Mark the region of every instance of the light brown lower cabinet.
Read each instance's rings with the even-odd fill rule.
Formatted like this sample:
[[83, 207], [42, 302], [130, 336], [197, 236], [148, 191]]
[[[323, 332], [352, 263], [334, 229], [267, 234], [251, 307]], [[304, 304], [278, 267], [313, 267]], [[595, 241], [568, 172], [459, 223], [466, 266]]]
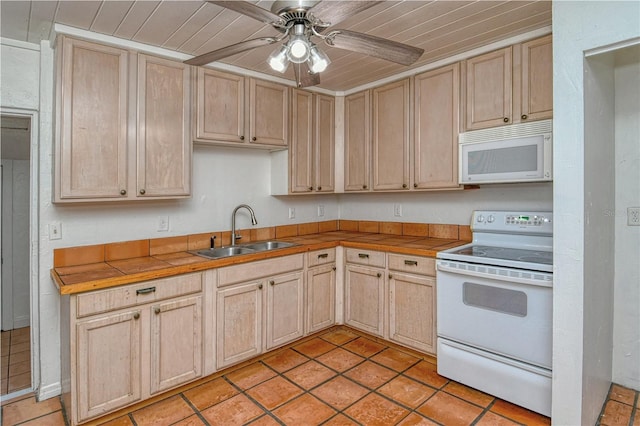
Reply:
[[385, 298], [385, 253], [373, 251], [347, 248], [345, 252], [345, 301], [344, 305], [345, 313], [345, 323], [356, 328], [384, 338]]
[[252, 262], [248, 264], [223, 267], [218, 270], [218, 284], [216, 321], [217, 338], [216, 348], [218, 369], [232, 365], [257, 355], [268, 349], [283, 345], [303, 336], [304, 303], [303, 292], [303, 254], [298, 254], [274, 259]]
[[335, 324], [336, 288], [336, 261], [335, 257], [336, 249], [330, 249], [311, 252], [307, 255], [307, 264], [308, 268], [306, 278], [306, 303], [307, 313], [305, 334], [309, 334], [331, 326]]
[[203, 359], [202, 354], [202, 273], [195, 273], [102, 290], [83, 293], [63, 298], [62, 312], [69, 321], [62, 324], [62, 336], [68, 336], [70, 345], [63, 349], [63, 394], [70, 423], [74, 425], [105, 414], [147, 398], [155, 394], [188, 382], [201, 376]]

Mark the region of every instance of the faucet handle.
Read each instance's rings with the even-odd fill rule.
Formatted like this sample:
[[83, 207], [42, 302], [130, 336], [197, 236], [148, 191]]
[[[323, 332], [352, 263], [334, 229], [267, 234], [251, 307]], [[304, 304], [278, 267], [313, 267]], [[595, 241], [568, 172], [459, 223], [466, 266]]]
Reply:
[[210, 238], [210, 248], [215, 248], [215, 241], [217, 237], [214, 235], [213, 234]]
[[235, 240], [239, 240], [242, 239], [242, 235], [238, 234], [235, 234]]

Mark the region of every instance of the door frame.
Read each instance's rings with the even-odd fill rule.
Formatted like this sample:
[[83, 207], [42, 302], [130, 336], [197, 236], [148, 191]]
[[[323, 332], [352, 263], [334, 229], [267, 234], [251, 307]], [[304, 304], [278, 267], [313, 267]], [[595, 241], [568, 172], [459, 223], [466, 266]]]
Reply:
[[0, 115], [9, 117], [30, 118], [30, 158], [29, 162], [30, 186], [29, 212], [30, 264], [29, 286], [30, 292], [30, 334], [31, 356], [31, 384], [30, 388], [12, 394], [13, 397], [17, 393], [26, 393], [36, 390], [36, 384], [40, 383], [40, 370], [39, 307], [39, 202], [39, 128], [40, 124], [38, 111], [29, 109], [13, 108], [0, 106]]

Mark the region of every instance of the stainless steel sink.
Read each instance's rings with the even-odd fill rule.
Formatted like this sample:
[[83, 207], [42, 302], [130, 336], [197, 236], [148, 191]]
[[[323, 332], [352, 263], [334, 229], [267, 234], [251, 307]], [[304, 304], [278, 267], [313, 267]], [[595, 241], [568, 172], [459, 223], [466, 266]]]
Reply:
[[250, 243], [242, 245], [242, 247], [246, 247], [258, 251], [272, 250], [275, 249], [291, 247], [297, 244], [281, 241], [264, 241], [262, 242]]
[[233, 256], [245, 254], [255, 253], [257, 251], [250, 248], [238, 246], [228, 246], [202, 250], [195, 252], [198, 255], [213, 259]]
[[200, 250], [192, 252], [197, 255], [209, 258], [214, 259], [260, 252], [295, 246], [297, 244], [288, 242], [272, 240], [271, 241], [267, 241], [243, 244], [244, 245], [229, 246], [214, 248]]

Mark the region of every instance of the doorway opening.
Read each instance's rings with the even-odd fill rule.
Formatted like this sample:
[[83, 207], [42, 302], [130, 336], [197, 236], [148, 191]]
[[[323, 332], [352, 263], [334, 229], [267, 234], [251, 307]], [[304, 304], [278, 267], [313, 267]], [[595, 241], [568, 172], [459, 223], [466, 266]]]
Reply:
[[33, 379], [32, 375], [31, 290], [31, 202], [31, 116], [12, 116], [3, 114], [0, 118], [1, 198], [0, 204], [1, 218], [0, 228], [2, 261], [0, 269], [1, 295], [1, 337], [2, 378], [0, 392], [2, 397], [32, 390]]

